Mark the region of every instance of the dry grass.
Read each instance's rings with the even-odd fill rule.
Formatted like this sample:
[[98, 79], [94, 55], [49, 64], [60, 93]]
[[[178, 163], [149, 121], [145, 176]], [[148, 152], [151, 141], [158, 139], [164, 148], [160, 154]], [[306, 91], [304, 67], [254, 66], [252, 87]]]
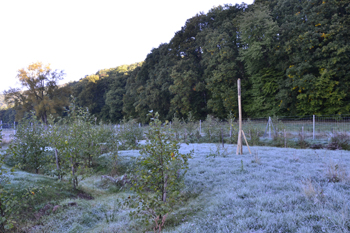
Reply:
[[301, 182], [301, 190], [303, 195], [308, 199], [314, 202], [314, 204], [321, 202], [324, 202], [325, 198], [324, 192], [320, 185], [313, 183], [310, 178], [308, 178], [302, 181]]
[[296, 154], [296, 152], [293, 152], [292, 157], [291, 156], [290, 161], [295, 162], [299, 162], [299, 158]]
[[344, 182], [346, 183], [350, 182], [350, 177], [347, 171], [345, 166], [341, 161], [337, 162], [336, 163], [333, 159], [329, 159], [329, 162], [326, 164], [325, 169], [326, 176], [329, 182]]
[[256, 163], [260, 165], [261, 163], [261, 157], [260, 159], [258, 151], [254, 151], [253, 154], [253, 158], [252, 163]]

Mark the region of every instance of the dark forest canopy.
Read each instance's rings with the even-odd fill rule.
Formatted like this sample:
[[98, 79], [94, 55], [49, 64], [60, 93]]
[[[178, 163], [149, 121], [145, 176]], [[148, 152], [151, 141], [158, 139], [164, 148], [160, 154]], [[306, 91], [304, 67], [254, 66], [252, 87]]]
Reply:
[[159, 112], [163, 119], [170, 119], [175, 115], [186, 118], [190, 111], [196, 119], [204, 119], [208, 113], [220, 118], [226, 118], [230, 111], [237, 116], [237, 78], [242, 80], [242, 103], [244, 117], [287, 116], [303, 115], [342, 114], [350, 113], [350, 2], [343, 0], [270, 0], [256, 0], [254, 4], [228, 5], [213, 8], [206, 14], [202, 13], [190, 18], [168, 43], [162, 44], [152, 50], [147, 56], [144, 62], [99, 71], [95, 74], [87, 76], [79, 81], [69, 84], [79, 105], [89, 108], [90, 112], [105, 122], [118, 122], [124, 117], [137, 119], [142, 122], [147, 122], [146, 115], [149, 110]]

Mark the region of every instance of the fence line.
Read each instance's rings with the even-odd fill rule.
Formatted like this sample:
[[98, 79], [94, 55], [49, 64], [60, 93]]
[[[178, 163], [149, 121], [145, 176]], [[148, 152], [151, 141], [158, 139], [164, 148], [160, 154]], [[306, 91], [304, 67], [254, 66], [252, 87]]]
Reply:
[[[254, 118], [247, 118], [243, 119], [243, 130], [247, 132], [252, 129], [256, 129], [258, 132], [265, 133], [265, 137], [271, 138], [273, 132], [275, 134], [278, 132], [287, 131], [290, 137], [297, 136], [300, 132], [307, 138], [315, 140], [319, 138], [329, 137], [337, 133], [346, 133], [350, 134], [350, 115], [325, 115], [321, 116], [311, 115], [313, 116], [293, 117], [276, 117]], [[214, 128], [208, 130], [208, 127], [215, 127], [218, 134], [222, 129], [225, 135], [231, 137], [237, 132], [237, 121], [223, 121], [212, 117], [213, 122], [200, 121], [196, 122], [192, 122], [192, 130], [198, 131], [200, 135], [213, 134]], [[4, 123], [0, 120], [0, 125], [4, 139], [11, 138], [15, 133], [18, 126], [18, 122], [8, 123]], [[170, 124], [173, 129], [179, 131], [179, 133], [186, 134], [188, 133], [188, 124], [183, 124], [183, 121], [182, 124], [177, 126]], [[120, 123], [113, 126], [118, 130], [124, 130], [125, 124]], [[147, 126], [134, 122], [140, 128], [147, 128]]]

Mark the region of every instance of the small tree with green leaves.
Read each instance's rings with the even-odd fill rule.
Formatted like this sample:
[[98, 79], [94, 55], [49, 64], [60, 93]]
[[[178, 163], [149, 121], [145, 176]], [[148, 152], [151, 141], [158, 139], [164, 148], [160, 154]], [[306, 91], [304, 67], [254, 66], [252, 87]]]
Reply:
[[185, 134], [185, 139], [189, 138], [192, 142], [194, 140], [195, 132], [195, 131], [197, 128], [198, 127], [195, 121], [195, 119], [192, 113], [193, 112], [189, 112], [187, 117], [187, 121], [185, 122], [184, 120], [184, 127], [186, 131]]
[[248, 118], [247, 122], [245, 123], [246, 125], [246, 129], [248, 134], [247, 135], [249, 138], [249, 144], [254, 145], [259, 145], [260, 143], [260, 135], [259, 128], [255, 125], [254, 125], [252, 121]]
[[152, 229], [156, 232], [160, 232], [164, 226], [165, 221], [168, 215], [172, 210], [173, 206], [180, 200], [180, 191], [183, 184], [183, 178], [188, 168], [188, 160], [193, 152], [186, 154], [179, 153], [180, 143], [176, 138], [173, 131], [169, 127], [165, 127], [168, 123], [166, 121], [164, 128], [158, 117], [158, 112], [151, 119], [150, 128], [147, 134], [147, 143], [140, 151], [141, 156], [138, 161], [134, 174], [135, 179], [132, 182], [132, 190], [136, 191], [137, 196], [135, 200], [130, 200], [131, 206], [137, 209], [130, 214], [140, 216], [144, 223], [149, 224], [149, 217], [151, 217], [154, 225]]
[[[1, 153], [1, 150], [0, 152], [0, 232], [4, 232], [9, 229], [13, 228], [13, 223], [9, 217], [9, 216], [11, 212], [12, 200], [13, 202], [12, 197], [9, 193], [7, 189], [5, 189], [5, 185], [9, 183], [9, 173], [13, 172], [13, 169], [11, 169], [5, 168], [5, 153]], [[2, 147], [2, 130], [0, 127], [0, 150]]]
[[238, 134], [237, 132], [238, 130], [237, 122], [235, 122], [235, 118], [234, 114], [230, 111], [230, 112], [227, 117], [227, 123], [228, 121], [227, 128], [227, 129], [230, 133], [229, 143], [233, 143], [237, 142]]
[[59, 178], [58, 179], [62, 180], [64, 175], [66, 175], [66, 172], [64, 168], [67, 167], [66, 161], [63, 158], [63, 150], [64, 150], [66, 146], [65, 140], [65, 131], [66, 133], [65, 127], [67, 127], [67, 125], [63, 125], [66, 123], [66, 120], [59, 118], [57, 122], [53, 121], [55, 120], [52, 115], [50, 115], [48, 120], [49, 124], [49, 131], [48, 140], [52, 149], [53, 149], [54, 156], [51, 166], [55, 167], [56, 168], [51, 168], [51, 175], [57, 176]]
[[203, 125], [203, 129], [208, 140], [210, 141], [214, 140], [215, 137], [218, 137], [221, 131], [221, 129], [219, 125], [219, 119], [214, 117], [210, 115], [207, 115], [207, 117], [205, 121], [204, 121], [202, 125]]
[[170, 126], [172, 130], [172, 132], [174, 132], [176, 139], [180, 139], [181, 130], [182, 126], [182, 124], [181, 120], [177, 117], [176, 113], [175, 113], [172, 119], [171, 126]]
[[91, 138], [91, 129], [93, 120], [91, 114], [86, 110], [82, 108], [76, 106], [74, 101], [70, 106], [65, 124], [66, 126], [63, 132], [64, 136], [62, 137], [66, 140], [61, 140], [62, 145], [60, 145], [61, 150], [61, 154], [64, 160], [65, 160], [65, 164], [69, 164], [69, 167], [65, 168], [71, 171], [70, 172], [73, 188], [76, 189], [78, 185], [79, 178], [82, 179], [90, 175], [92, 171], [89, 165], [90, 156], [94, 154], [96, 145], [92, 145]]
[[37, 120], [34, 112], [31, 112], [31, 114], [22, 120], [19, 125], [15, 134], [15, 138], [7, 150], [7, 154], [11, 156], [13, 161], [21, 167], [26, 170], [35, 170], [36, 173], [39, 173], [39, 169], [46, 165], [50, 160], [46, 149], [48, 145], [45, 135], [46, 130], [45, 129], [46, 125]]
[[124, 118], [121, 122], [120, 128], [118, 133], [118, 137], [122, 145], [125, 149], [131, 148], [135, 148], [137, 145], [137, 141], [143, 138], [143, 132], [142, 128], [138, 126], [137, 121], [133, 119], [127, 120], [124, 116]]

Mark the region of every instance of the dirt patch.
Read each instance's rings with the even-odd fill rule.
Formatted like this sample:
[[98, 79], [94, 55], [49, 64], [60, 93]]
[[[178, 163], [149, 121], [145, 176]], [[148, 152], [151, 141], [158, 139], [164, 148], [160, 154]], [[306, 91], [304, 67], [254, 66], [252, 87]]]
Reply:
[[92, 200], [95, 198], [90, 195], [82, 191], [79, 191], [79, 192], [76, 197], [77, 198], [79, 199]]
[[47, 215], [49, 215], [51, 212], [51, 210], [53, 206], [50, 204], [46, 204], [45, 206], [36, 213], [34, 215], [37, 220], [39, 220], [42, 216]]

